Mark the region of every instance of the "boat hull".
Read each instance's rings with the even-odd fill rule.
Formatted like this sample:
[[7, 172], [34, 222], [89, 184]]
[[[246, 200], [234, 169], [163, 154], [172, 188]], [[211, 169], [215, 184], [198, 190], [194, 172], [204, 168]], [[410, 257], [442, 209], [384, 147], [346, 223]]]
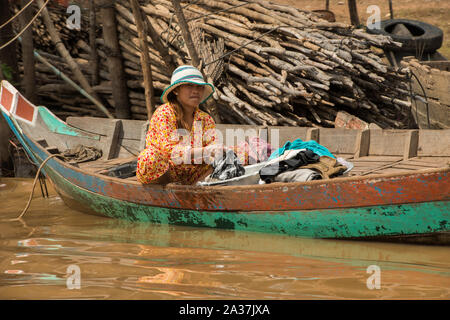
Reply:
[[448, 201], [440, 201], [432, 202], [336, 209], [293, 211], [203, 211], [147, 206], [100, 195], [74, 185], [50, 168], [47, 172], [57, 191], [68, 206], [89, 213], [99, 214], [107, 217], [142, 222], [198, 227], [204, 227], [281, 234], [313, 238], [322, 238], [397, 241], [417, 242], [420, 237], [422, 243], [430, 243], [449, 244], [447, 219], [450, 205]]
[[[449, 244], [450, 219], [449, 218], [450, 206], [448, 194], [448, 170], [434, 171], [430, 173], [395, 177], [388, 179], [381, 178], [352, 180], [336, 183], [317, 183], [298, 188], [284, 186], [271, 189], [267, 187], [240, 191], [221, 189], [222, 194], [216, 195], [210, 191], [203, 193], [191, 193], [188, 198], [192, 203], [184, 203], [183, 195], [188, 195], [187, 190], [174, 188], [170, 190], [160, 187], [151, 187], [147, 190], [145, 186], [122, 184], [122, 189], [115, 188], [120, 184], [96, 175], [85, 174], [56, 159], [50, 159], [43, 169], [44, 174], [52, 181], [57, 191], [68, 205], [75, 208], [109, 217], [144, 222], [274, 233], [305, 237], [320, 238], [401, 241], [419, 239], [420, 243], [430, 243]], [[6, 117], [8, 123], [32, 159], [38, 164], [42, 163], [50, 154], [44, 150], [33, 140], [16, 127], [15, 123]], [[149, 193], [144, 195], [150, 197], [141, 199], [137, 191]], [[226, 207], [226, 201], [234, 201], [234, 206]], [[325, 204], [320, 202], [321, 196], [328, 200]], [[411, 182], [422, 188], [408, 186]], [[247, 206], [253, 202], [258, 204], [251, 208]], [[293, 197], [301, 198], [301, 201], [292, 201]], [[251, 194], [254, 198], [242, 200]], [[356, 201], [359, 196], [364, 200]], [[225, 197], [227, 193], [234, 196]], [[262, 203], [269, 200], [270, 204]]]

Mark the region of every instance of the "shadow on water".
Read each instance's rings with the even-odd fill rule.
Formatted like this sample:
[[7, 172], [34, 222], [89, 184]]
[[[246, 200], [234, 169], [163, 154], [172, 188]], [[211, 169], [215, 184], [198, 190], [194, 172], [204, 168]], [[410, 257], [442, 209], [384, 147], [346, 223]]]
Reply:
[[[43, 199], [37, 187], [31, 207], [21, 221], [0, 222], [0, 298], [59, 299], [63, 298], [104, 299], [293, 299], [324, 299], [430, 298], [449, 298], [449, 273], [450, 260], [448, 248], [442, 247], [366, 242], [311, 239], [260, 233], [139, 223], [88, 215], [69, 209], [51, 188], [49, 198]], [[32, 179], [0, 179], [0, 210], [2, 219], [15, 217], [22, 211], [31, 190]], [[378, 290], [369, 290], [366, 282], [369, 275], [366, 270], [369, 265], [377, 265], [382, 271], [382, 287]], [[67, 290], [67, 267], [72, 265], [80, 266], [82, 280], [80, 290]]]

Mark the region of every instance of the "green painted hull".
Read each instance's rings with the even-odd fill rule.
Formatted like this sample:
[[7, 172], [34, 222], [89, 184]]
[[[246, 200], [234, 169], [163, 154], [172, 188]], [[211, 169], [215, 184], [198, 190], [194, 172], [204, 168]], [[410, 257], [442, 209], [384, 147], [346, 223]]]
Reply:
[[[351, 208], [292, 211], [254, 211], [238, 212], [216, 211], [200, 211], [159, 207], [143, 205], [103, 196], [79, 187], [70, 182], [51, 169], [46, 169], [59, 194], [63, 197], [67, 204], [90, 213], [101, 214], [108, 217], [136, 221], [163, 224], [169, 224], [198, 227], [206, 227], [282, 234], [305, 237], [320, 238], [356, 239], [402, 240], [419, 236], [422, 238], [427, 235], [432, 235], [432, 243], [439, 237], [439, 242], [447, 242], [449, 234], [446, 230], [449, 202], [445, 201]], [[427, 212], [427, 219], [424, 219], [423, 212]]]

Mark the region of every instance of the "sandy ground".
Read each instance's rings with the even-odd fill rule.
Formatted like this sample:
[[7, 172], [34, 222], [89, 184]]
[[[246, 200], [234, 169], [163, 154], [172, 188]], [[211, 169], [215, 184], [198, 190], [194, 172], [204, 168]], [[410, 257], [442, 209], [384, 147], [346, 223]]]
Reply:
[[[444, 33], [444, 42], [439, 52], [450, 60], [450, 0], [392, 0], [393, 4], [394, 18], [402, 18], [422, 21], [436, 26], [442, 29]], [[366, 11], [369, 5], [379, 5], [381, 13], [381, 19], [390, 19], [389, 8], [389, 4], [388, 0], [378, 1], [380, 0], [357, 0], [358, 11], [361, 23], [365, 23], [369, 15]], [[300, 9], [309, 10], [325, 9], [325, 0], [271, 0], [272, 2], [294, 6]], [[335, 15], [338, 22], [350, 23], [347, 1], [341, 0], [330, 0], [330, 9]]]

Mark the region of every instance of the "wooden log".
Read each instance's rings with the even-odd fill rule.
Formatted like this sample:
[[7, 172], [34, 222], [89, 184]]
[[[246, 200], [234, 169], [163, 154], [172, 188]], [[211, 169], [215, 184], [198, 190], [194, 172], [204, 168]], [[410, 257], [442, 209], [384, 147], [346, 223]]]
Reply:
[[99, 75], [99, 61], [97, 49], [95, 41], [96, 39], [96, 29], [97, 25], [96, 20], [96, 13], [95, 9], [94, 0], [89, 0], [89, 34], [90, 56], [90, 67], [92, 71], [91, 78], [91, 83], [94, 87], [96, 85], [100, 82]]
[[[23, 79], [24, 93], [28, 100], [36, 104], [38, 103], [37, 97], [36, 82], [35, 68], [34, 49], [34, 44], [32, 32], [32, 28], [28, 28], [22, 35], [22, 40], [21, 42], [23, 65], [24, 70], [23, 75]], [[19, 17], [20, 22], [22, 29], [26, 26], [32, 17], [31, 7], [27, 7]], [[21, 0], [22, 7], [24, 7], [28, 4], [29, 0]]]
[[181, 29], [184, 41], [189, 53], [193, 66], [198, 68], [200, 65], [200, 60], [196, 48], [195, 48], [192, 40], [190, 31], [180, 4], [180, 0], [171, 0]]
[[118, 117], [124, 119], [130, 119], [130, 104], [129, 106], [127, 87], [122, 62], [120, 48], [118, 40], [115, 15], [114, 4], [114, 0], [103, 0], [100, 2], [102, 6], [100, 10], [102, 24], [103, 36], [105, 44], [105, 49], [109, 50], [106, 53], [109, 72], [111, 75], [111, 82], [113, 89], [112, 93], [114, 100], [115, 112]]
[[359, 26], [360, 24], [357, 7], [356, 0], [348, 0], [348, 4], [350, 19], [352, 25], [355, 26]]
[[154, 109], [155, 104], [154, 97], [154, 91], [152, 83], [153, 79], [152, 78], [151, 63], [148, 52], [148, 47], [146, 39], [146, 35], [144, 29], [144, 25], [142, 17], [141, 9], [137, 0], [131, 0], [131, 5], [139, 36], [141, 51], [141, 60], [143, 73], [145, 93], [146, 99], [146, 104], [148, 119], [151, 119]]

